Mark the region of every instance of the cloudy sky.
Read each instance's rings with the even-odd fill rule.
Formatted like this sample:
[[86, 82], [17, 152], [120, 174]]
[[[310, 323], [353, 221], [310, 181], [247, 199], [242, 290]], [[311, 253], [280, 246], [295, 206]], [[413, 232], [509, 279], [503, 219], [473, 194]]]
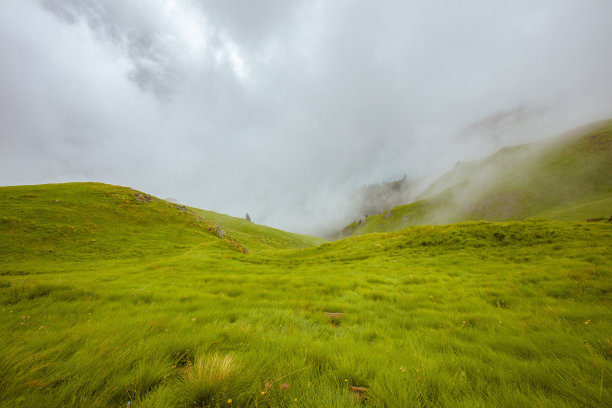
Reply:
[[612, 117], [612, 2], [608, 0], [417, 1], [153, 0], [1, 0], [0, 15], [0, 186], [73, 181], [98, 181], [128, 186], [162, 197], [174, 197], [183, 203], [242, 217], [248, 211], [255, 222], [303, 233], [324, 234], [356, 218], [350, 196], [359, 186], [403, 177], [427, 180], [452, 167], [456, 161], [481, 157], [504, 145], [544, 138], [584, 123]]

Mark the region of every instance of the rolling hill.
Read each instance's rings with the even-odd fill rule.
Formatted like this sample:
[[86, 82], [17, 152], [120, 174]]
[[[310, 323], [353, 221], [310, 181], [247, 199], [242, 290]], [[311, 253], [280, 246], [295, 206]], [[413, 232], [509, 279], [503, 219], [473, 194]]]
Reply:
[[4, 262], [57, 258], [65, 260], [142, 258], [147, 259], [158, 256], [179, 253], [194, 245], [209, 246], [230, 251], [239, 250], [255, 251], [276, 248], [297, 248], [322, 243], [322, 239], [287, 232], [264, 226], [256, 225], [228, 216], [186, 207], [179, 204], [169, 202], [129, 188], [98, 183], [67, 183], [30, 186], [0, 187], [0, 232], [4, 238], [0, 241], [0, 254]]
[[605, 223], [530, 221], [495, 223], [479, 222], [413, 227], [390, 233], [375, 233], [331, 242], [272, 229], [227, 216], [170, 203], [129, 188], [92, 183], [0, 187], [0, 407], [329, 407], [606, 406], [612, 404], [612, 321], [610, 301], [612, 290], [612, 225]]
[[462, 163], [430, 185], [415, 202], [397, 207], [352, 223], [340, 233], [339, 237], [386, 231], [395, 231], [412, 225], [445, 224], [471, 220], [501, 221], [534, 218], [578, 221], [593, 217], [609, 217], [612, 213], [612, 120], [588, 125], [547, 141], [504, 148], [492, 156], [474, 162]]

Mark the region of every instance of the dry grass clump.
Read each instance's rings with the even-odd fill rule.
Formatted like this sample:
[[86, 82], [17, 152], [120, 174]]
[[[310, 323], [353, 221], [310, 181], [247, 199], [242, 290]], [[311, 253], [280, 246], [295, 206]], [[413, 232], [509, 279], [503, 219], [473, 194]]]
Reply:
[[213, 405], [221, 399], [226, 400], [225, 396], [229, 393], [230, 389], [237, 386], [239, 382], [239, 375], [240, 369], [233, 356], [227, 355], [223, 355], [213, 354], [197, 357], [193, 363], [190, 363], [182, 369], [182, 380], [185, 386], [187, 401], [197, 406], [206, 406]]

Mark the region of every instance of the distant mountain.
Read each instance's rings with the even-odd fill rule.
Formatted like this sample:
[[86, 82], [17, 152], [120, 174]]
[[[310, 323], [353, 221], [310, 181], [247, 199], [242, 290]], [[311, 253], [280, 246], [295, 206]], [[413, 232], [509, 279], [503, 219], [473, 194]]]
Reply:
[[348, 225], [338, 236], [343, 237], [373, 232], [394, 231], [411, 225], [446, 224], [471, 220], [503, 221], [536, 218], [583, 221], [591, 217], [609, 217], [612, 213], [612, 119], [585, 126], [551, 139], [540, 142], [504, 148], [487, 158], [467, 163], [458, 163], [456, 167], [431, 184], [414, 202], [392, 208]]
[[406, 174], [400, 179], [392, 181], [366, 185], [362, 187], [354, 193], [352, 199], [355, 204], [358, 214], [366, 215], [371, 214], [375, 214], [384, 210], [407, 202], [413, 196], [413, 189], [414, 183], [407, 179]]

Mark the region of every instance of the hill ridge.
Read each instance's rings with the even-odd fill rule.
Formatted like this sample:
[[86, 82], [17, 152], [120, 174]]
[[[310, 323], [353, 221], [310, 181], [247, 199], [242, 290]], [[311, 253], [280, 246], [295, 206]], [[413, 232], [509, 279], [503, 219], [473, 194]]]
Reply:
[[596, 216], [609, 216], [603, 212], [612, 210], [612, 151], [612, 119], [583, 126], [553, 138], [533, 143], [505, 147], [490, 156], [457, 166], [430, 184], [414, 202], [392, 208], [348, 225], [338, 234], [339, 238], [373, 232], [398, 230], [411, 225], [442, 224], [473, 220], [501, 221], [534, 218], [546, 218], [564, 220], [583, 220]]
[[269, 249], [306, 246], [322, 242], [322, 239], [284, 232], [269, 227], [253, 225], [250, 236], [234, 232], [231, 225], [225, 226], [231, 217], [209, 220], [212, 211], [204, 214], [193, 208], [169, 202], [132, 188], [100, 183], [81, 183], [77, 182], [23, 186], [0, 187], [0, 232], [5, 237], [0, 244], [0, 257], [14, 260], [45, 257], [52, 253], [57, 257], [78, 259], [85, 258], [98, 258], [119, 259], [136, 256], [145, 258], [149, 255], [163, 253], [174, 253], [199, 243], [223, 247], [245, 253]]

